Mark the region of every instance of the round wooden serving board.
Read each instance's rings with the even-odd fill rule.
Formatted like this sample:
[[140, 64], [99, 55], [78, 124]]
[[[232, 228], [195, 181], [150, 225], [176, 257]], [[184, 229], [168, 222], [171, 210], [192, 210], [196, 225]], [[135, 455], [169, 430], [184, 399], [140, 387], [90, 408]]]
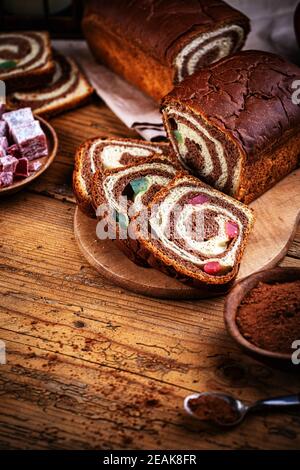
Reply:
[[[250, 236], [241, 264], [237, 282], [258, 271], [273, 267], [284, 257], [293, 238], [298, 224], [300, 211], [300, 168], [280, 182], [250, 205], [254, 210], [256, 218], [254, 228]], [[100, 274], [117, 285], [143, 295], [162, 298], [180, 299], [201, 298], [207, 296], [200, 290], [191, 288], [172, 278], [154, 269], [139, 267], [129, 260], [117, 247], [112, 240], [101, 241], [96, 238], [96, 227], [97, 221], [86, 216], [77, 208], [75, 213], [74, 224], [75, 236], [80, 249], [87, 260]]]

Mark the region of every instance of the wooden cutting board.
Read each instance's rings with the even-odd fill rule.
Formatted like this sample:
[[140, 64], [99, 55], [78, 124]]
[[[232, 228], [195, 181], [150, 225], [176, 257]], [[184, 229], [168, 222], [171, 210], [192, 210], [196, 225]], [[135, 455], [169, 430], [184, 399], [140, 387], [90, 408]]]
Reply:
[[[280, 182], [250, 205], [254, 210], [256, 218], [254, 228], [250, 236], [241, 264], [239, 273], [236, 282], [258, 271], [273, 267], [284, 257], [293, 238], [298, 224], [300, 212], [300, 168]], [[80, 249], [87, 260], [100, 274], [117, 285], [143, 295], [162, 298], [181, 299], [202, 298], [206, 295], [200, 290], [191, 288], [172, 278], [154, 269], [139, 267], [129, 260], [117, 247], [112, 240], [101, 241], [96, 238], [96, 221], [87, 217], [77, 208], [74, 219], [74, 230], [76, 239]]]

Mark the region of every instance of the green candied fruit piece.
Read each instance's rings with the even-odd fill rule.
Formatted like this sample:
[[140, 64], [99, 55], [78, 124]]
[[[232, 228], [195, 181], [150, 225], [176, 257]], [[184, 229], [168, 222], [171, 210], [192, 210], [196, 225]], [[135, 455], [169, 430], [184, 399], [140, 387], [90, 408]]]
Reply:
[[183, 137], [181, 133], [177, 130], [174, 130], [173, 133], [178, 143], [183, 143]]
[[126, 229], [128, 227], [129, 223], [128, 216], [124, 214], [116, 212], [115, 215], [116, 222], [121, 226], [119, 227]]
[[139, 194], [139, 193], [147, 191], [147, 190], [149, 186], [149, 182], [147, 178], [148, 177], [143, 177], [134, 180], [130, 182], [130, 185], [135, 195]]
[[0, 69], [11, 69], [16, 67], [17, 63], [17, 62], [12, 60], [8, 60], [6, 61], [0, 62]]

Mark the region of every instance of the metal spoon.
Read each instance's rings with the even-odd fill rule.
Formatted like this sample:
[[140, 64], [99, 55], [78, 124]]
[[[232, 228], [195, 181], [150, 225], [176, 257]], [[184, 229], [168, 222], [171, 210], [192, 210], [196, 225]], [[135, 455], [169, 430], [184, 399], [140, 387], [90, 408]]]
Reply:
[[205, 395], [216, 396], [230, 404], [237, 414], [238, 418], [234, 421], [229, 423], [215, 422], [218, 426], [231, 427], [241, 423], [249, 412], [259, 412], [267, 410], [282, 410], [292, 408], [300, 407], [300, 394], [291, 395], [269, 398], [257, 401], [250, 405], [245, 405], [244, 403], [230, 395], [225, 394], [218, 392], [203, 392], [201, 393], [188, 395], [184, 400], [184, 408], [187, 413], [197, 419], [201, 419], [192, 411], [189, 405], [189, 401], [192, 399], [198, 398]]

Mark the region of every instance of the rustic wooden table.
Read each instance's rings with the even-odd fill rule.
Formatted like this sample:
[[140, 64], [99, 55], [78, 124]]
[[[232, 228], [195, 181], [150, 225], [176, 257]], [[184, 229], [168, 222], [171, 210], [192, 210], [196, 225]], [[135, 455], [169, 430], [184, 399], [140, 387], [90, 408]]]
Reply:
[[[223, 298], [204, 301], [163, 301], [139, 296], [112, 285], [96, 273], [82, 257], [74, 240], [73, 230], [74, 200], [71, 189], [71, 179], [74, 151], [78, 144], [90, 137], [116, 135], [134, 137], [135, 133], [128, 130], [99, 99], [92, 104], [52, 120], [60, 141], [59, 153], [53, 166], [26, 191], [0, 201], [0, 321], [0, 339], [6, 343], [7, 365], [0, 365], [0, 448], [47, 449], [289, 449], [300, 448], [300, 415], [296, 413], [249, 418], [237, 429], [224, 432], [203, 427], [185, 415], [182, 409], [183, 397], [192, 391], [211, 390], [225, 390], [248, 402], [270, 395], [294, 393], [300, 390], [300, 374], [280, 371], [248, 357], [237, 347], [224, 331], [223, 316]], [[300, 266], [300, 229], [282, 266]]]

